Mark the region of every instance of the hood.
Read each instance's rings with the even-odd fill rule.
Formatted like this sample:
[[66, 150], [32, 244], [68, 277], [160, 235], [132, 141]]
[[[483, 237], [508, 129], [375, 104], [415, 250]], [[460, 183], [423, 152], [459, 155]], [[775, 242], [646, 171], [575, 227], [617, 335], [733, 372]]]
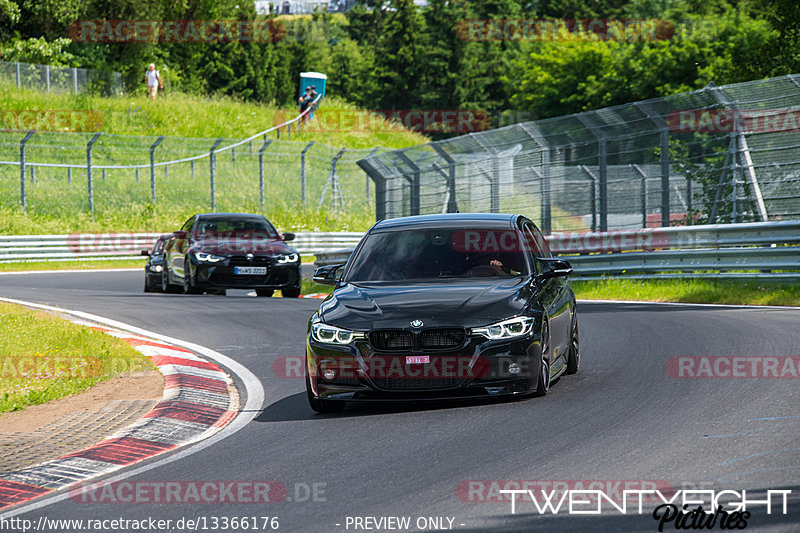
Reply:
[[363, 330], [377, 328], [407, 328], [411, 320], [423, 320], [425, 328], [441, 326], [474, 327], [501, 320], [516, 315], [524, 309], [532, 294], [527, 278], [518, 277], [509, 279], [453, 280], [397, 284], [348, 284], [339, 288], [320, 307], [319, 314], [324, 322], [344, 328]]
[[283, 255], [297, 252], [281, 240], [276, 239], [272, 240], [227, 239], [205, 238], [198, 238], [195, 242], [192, 248], [199, 251], [224, 255], [252, 253], [256, 255]]

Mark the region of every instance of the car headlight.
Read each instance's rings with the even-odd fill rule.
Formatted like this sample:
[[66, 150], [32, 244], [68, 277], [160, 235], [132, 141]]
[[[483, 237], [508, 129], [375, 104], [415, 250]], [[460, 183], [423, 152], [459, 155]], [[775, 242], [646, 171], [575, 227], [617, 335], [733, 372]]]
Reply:
[[357, 332], [321, 323], [316, 323], [311, 326], [312, 339], [322, 343], [344, 345], [350, 344], [354, 339], [364, 338], [364, 332]]
[[210, 253], [202, 252], [195, 252], [194, 255], [197, 260], [201, 262], [206, 262], [215, 263], [227, 259], [223, 256], [215, 255]]
[[534, 318], [528, 317], [517, 317], [481, 327], [474, 328], [470, 329], [473, 334], [481, 335], [492, 340], [497, 339], [505, 339], [523, 336], [529, 333], [532, 329], [534, 322]]
[[162, 270], [162, 265], [158, 264], [159, 265], [152, 265], [149, 267], [151, 271], [156, 272], [161, 272]]
[[278, 264], [294, 263], [299, 261], [299, 254], [295, 253], [284, 255], [278, 257], [277, 262]]

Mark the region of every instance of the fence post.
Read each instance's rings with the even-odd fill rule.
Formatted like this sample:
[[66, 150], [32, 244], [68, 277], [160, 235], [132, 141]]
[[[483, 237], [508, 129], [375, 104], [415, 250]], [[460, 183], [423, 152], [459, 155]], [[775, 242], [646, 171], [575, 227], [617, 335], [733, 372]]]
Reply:
[[534, 123], [520, 123], [519, 127], [532, 138], [541, 149], [541, 163], [542, 171], [540, 179], [542, 180], [541, 216], [542, 222], [542, 231], [545, 235], [549, 235], [552, 230], [552, 207], [550, 174], [551, 160], [551, 148], [550, 144]]
[[403, 175], [410, 184], [410, 210], [409, 214], [412, 216], [420, 214], [420, 169], [402, 150], [395, 153], [412, 171], [411, 177], [409, 177], [404, 173]]
[[584, 165], [579, 165], [578, 168], [582, 169], [586, 173], [590, 180], [590, 198], [592, 218], [592, 222], [591, 229], [593, 232], [597, 231], [597, 217], [596, 194], [596, 185], [597, 177]]
[[102, 170], [102, 179], [105, 181], [107, 177], [107, 170], [108, 169], [104, 168]]
[[191, 178], [194, 179], [195, 177], [195, 160], [193, 160], [190, 162], [191, 170]]
[[93, 219], [94, 209], [94, 193], [93, 188], [92, 165], [92, 147], [97, 140], [102, 134], [102, 132], [97, 132], [87, 144], [87, 172], [88, 194], [88, 203], [89, 209]]
[[72, 70], [73, 78], [74, 94], [77, 94], [78, 92], [77, 72], [77, 68], [73, 67]]
[[138, 184], [140, 181], [140, 170], [141, 169], [137, 168], [135, 170], [135, 179]]
[[336, 166], [338, 161], [347, 149], [343, 148], [331, 159], [331, 169], [327, 180], [321, 195], [318, 207], [322, 207], [327, 190], [330, 186], [333, 199], [334, 210], [336, 211], [340, 205], [343, 211], [345, 210], [343, 198], [336, 170]]
[[630, 167], [640, 175], [641, 201], [642, 227], [643, 229], [647, 229], [647, 183], [646, 181], [647, 177], [646, 175], [637, 164], [630, 164]]
[[[369, 178], [365, 173], [365, 194], [367, 202], [369, 202], [370, 191], [368, 190], [370, 189], [369, 184], [370, 180]], [[367, 155], [367, 159], [368, 158], [374, 155], [380, 148], [381, 147], [376, 147]]]
[[45, 65], [46, 79], [46, 90], [49, 94], [50, 90], [50, 68], [49, 64]]
[[433, 143], [429, 143], [448, 164], [448, 175], [447, 184], [449, 196], [445, 212], [452, 213], [458, 212], [458, 208], [456, 196], [456, 172], [455, 161], [440, 145]]
[[35, 166], [31, 166], [31, 185], [35, 187], [36, 183], [36, 170]]
[[233, 148], [231, 149], [232, 163], [235, 163], [236, 161], [236, 155], [235, 148]]
[[25, 146], [28, 141], [36, 132], [34, 131], [29, 131], [23, 139], [20, 144], [20, 200], [23, 211], [27, 210], [26, 184], [25, 167], [26, 169], [25, 150]]
[[311, 141], [301, 152], [301, 193], [302, 205], [305, 206], [306, 202], [306, 174], [305, 157], [306, 153], [315, 143], [315, 141]]
[[375, 185], [376, 207], [376, 222], [386, 218], [386, 180], [372, 165], [367, 159], [361, 159], [355, 163], [363, 170], [364, 170], [367, 176], [374, 181]]
[[67, 170], [68, 170], [67, 176], [68, 178], [68, 184], [71, 184], [72, 182], [72, 168], [68, 168]]
[[265, 202], [265, 192], [264, 175], [263, 158], [263, 154], [267, 147], [271, 144], [272, 140], [265, 139], [263, 146], [259, 150], [258, 154], [259, 168], [259, 176], [260, 198], [261, 213], [263, 214]]
[[643, 113], [658, 127], [660, 135], [660, 146], [661, 184], [661, 227], [668, 227], [670, 224], [669, 218], [671, 209], [670, 202], [670, 192], [669, 188], [670, 172], [669, 135], [669, 126], [660, 113], [652, 110], [647, 102], [637, 102], [633, 104]]
[[18, 60], [16, 63], [16, 83], [18, 88], [21, 88], [21, 78], [20, 63]]
[[210, 184], [211, 206], [211, 211], [215, 212], [216, 208], [215, 195], [215, 167], [216, 157], [214, 152], [219, 145], [223, 140], [223, 138], [218, 138], [213, 145], [210, 150]]
[[151, 201], [154, 206], [157, 202], [156, 187], [155, 166], [154, 155], [155, 150], [165, 137], [166, 136], [161, 136], [150, 146], [150, 170], [151, 192]]
[[593, 135], [596, 138], [598, 146], [598, 165], [599, 205], [599, 231], [604, 232], [608, 230], [607, 215], [607, 139], [604, 131], [593, 124], [587, 114], [579, 114], [575, 116]]

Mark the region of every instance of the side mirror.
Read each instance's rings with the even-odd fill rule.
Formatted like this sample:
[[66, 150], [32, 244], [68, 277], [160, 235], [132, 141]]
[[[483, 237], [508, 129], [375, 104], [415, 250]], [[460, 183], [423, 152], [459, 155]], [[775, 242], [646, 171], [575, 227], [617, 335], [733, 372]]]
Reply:
[[283, 241], [291, 241], [295, 240], [296, 236], [295, 233], [289, 232], [283, 232], [282, 237]]
[[312, 278], [315, 283], [335, 286], [341, 277], [343, 272], [342, 268], [346, 264], [338, 264], [336, 265], [330, 265], [321, 267], [316, 270]]
[[186, 239], [187, 235], [187, 232], [182, 230], [180, 230], [173, 232], [173, 234], [177, 239]]
[[149, 256], [151, 255], [149, 250], [143, 249], [145, 250], [141, 250], [140, 255], [143, 256]]
[[542, 272], [537, 275], [537, 281], [543, 281], [547, 279], [558, 277], [565, 277], [573, 273], [573, 269], [567, 261], [549, 258], [536, 258], [543, 267]]

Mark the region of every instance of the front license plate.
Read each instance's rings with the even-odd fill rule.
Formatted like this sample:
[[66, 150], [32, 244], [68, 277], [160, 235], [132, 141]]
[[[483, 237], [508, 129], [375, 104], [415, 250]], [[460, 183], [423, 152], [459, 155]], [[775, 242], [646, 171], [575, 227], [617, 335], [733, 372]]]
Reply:
[[406, 356], [406, 364], [421, 364], [430, 363], [430, 357], [426, 355], [421, 356]]
[[234, 275], [266, 275], [266, 267], [234, 267]]

